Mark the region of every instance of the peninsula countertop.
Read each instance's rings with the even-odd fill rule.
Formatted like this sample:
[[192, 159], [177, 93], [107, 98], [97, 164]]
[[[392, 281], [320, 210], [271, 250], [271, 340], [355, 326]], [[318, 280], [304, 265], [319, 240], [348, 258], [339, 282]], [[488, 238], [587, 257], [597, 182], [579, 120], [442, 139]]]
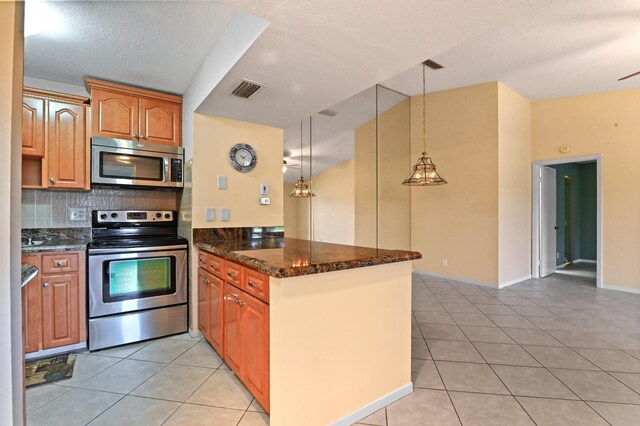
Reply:
[[379, 249], [289, 238], [269, 237], [262, 238], [195, 242], [196, 247], [224, 258], [250, 267], [275, 278], [284, 278], [379, 265], [414, 260], [423, 257], [420, 253], [411, 251]]

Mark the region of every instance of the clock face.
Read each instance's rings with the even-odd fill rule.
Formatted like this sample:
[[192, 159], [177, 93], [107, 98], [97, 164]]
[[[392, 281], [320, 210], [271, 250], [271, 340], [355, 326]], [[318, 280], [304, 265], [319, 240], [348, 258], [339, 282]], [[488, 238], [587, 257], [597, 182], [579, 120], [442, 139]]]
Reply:
[[248, 144], [235, 144], [231, 149], [229, 153], [229, 159], [231, 164], [233, 168], [240, 172], [245, 173], [250, 171], [254, 169], [257, 162], [257, 156], [255, 150]]

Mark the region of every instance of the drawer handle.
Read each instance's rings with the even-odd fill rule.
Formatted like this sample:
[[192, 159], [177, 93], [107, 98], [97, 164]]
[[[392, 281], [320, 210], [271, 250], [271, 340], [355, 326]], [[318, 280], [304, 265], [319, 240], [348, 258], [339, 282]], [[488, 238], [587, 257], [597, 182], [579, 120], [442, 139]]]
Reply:
[[239, 307], [244, 307], [246, 304], [247, 303], [238, 300], [237, 303], [241, 306]]
[[213, 262], [210, 266], [214, 269], [218, 270], [219, 268], [217, 264], [213, 264]]
[[63, 267], [67, 266], [68, 262], [68, 260], [54, 260], [54, 266], [57, 267]]
[[43, 287], [46, 288], [50, 287], [49, 286], [49, 283], [45, 283], [47, 282], [43, 283]]
[[236, 274], [230, 271], [229, 272], [228, 270], [227, 275], [233, 278], [237, 277], [236, 276]]
[[248, 285], [255, 288], [260, 288], [260, 285], [251, 281], [250, 282], [249, 280]]

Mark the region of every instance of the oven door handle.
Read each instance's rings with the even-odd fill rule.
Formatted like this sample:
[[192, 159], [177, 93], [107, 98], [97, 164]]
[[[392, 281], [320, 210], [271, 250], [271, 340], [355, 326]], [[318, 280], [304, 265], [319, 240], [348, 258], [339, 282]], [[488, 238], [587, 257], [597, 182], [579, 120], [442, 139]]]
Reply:
[[179, 250], [186, 250], [188, 246], [182, 245], [171, 245], [169, 246], [161, 246], [141, 247], [137, 247], [107, 248], [103, 249], [99, 248], [90, 248], [88, 251], [89, 255], [96, 254], [107, 254], [124, 253], [145, 252], [156, 251]]

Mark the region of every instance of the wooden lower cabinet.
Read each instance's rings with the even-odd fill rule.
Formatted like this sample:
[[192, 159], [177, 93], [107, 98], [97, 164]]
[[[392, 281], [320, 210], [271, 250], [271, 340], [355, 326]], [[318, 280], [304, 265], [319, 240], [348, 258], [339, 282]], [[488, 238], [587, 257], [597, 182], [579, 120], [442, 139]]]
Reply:
[[[269, 379], [269, 304], [253, 296], [239, 287], [249, 275], [255, 278], [258, 273], [242, 266], [213, 256], [201, 251], [199, 255], [198, 288], [198, 327], [205, 337], [268, 413], [270, 409]], [[268, 289], [268, 277], [262, 275], [260, 283]], [[210, 272], [212, 264], [217, 264], [215, 276]], [[225, 281], [217, 276], [226, 277]]]
[[22, 262], [37, 265], [40, 270], [39, 274], [22, 289], [23, 323], [23, 330], [26, 353], [80, 343], [86, 340], [86, 317], [84, 252], [62, 252], [60, 253], [48, 253], [22, 256]]

